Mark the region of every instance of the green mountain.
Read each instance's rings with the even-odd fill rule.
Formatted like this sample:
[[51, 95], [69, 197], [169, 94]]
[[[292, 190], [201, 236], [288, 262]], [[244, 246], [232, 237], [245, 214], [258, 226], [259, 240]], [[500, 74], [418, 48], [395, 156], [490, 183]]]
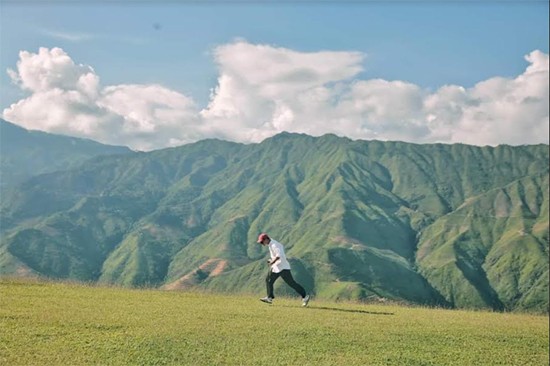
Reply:
[[104, 145], [90, 140], [59, 135], [37, 131], [30, 131], [1, 119], [0, 120], [0, 194], [4, 193], [10, 188], [35, 175], [46, 173], [73, 167], [92, 157], [103, 155], [128, 153], [132, 151], [126, 147]]
[[[397, 142], [355, 141], [330, 135], [320, 137], [283, 133], [257, 144], [246, 145], [216, 140], [206, 140], [184, 146], [150, 152], [96, 158], [74, 168], [28, 179], [1, 202], [0, 274], [31, 274], [134, 286], [152, 286], [173, 289], [196, 287], [218, 291], [263, 293], [267, 252], [254, 242], [259, 232], [266, 231], [285, 245], [296, 278], [316, 296], [329, 299], [393, 299], [422, 304], [491, 309], [548, 311], [548, 183], [549, 153], [547, 145], [482, 147], [438, 144], [422, 145]], [[292, 294], [282, 282], [277, 284], [278, 294]]]

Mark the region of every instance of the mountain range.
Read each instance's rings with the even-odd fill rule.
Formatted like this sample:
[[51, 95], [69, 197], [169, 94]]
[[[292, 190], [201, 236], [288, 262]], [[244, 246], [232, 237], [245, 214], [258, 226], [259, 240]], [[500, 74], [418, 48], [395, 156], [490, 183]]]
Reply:
[[128, 147], [104, 145], [91, 140], [47, 133], [40, 131], [30, 131], [0, 118], [0, 194], [12, 187], [35, 175], [66, 169], [76, 165], [88, 159], [99, 155], [122, 154], [132, 152]]
[[[548, 195], [549, 145], [480, 147], [460, 144], [422, 144], [356, 140], [330, 135], [316, 137], [300, 134], [282, 133], [254, 145], [210, 139], [183, 146], [147, 152], [132, 152], [121, 148], [96, 146], [98, 150], [78, 150], [67, 155], [86, 157], [67, 165], [50, 163], [24, 178], [18, 171], [35, 162], [21, 160], [16, 164], [4, 164], [16, 159], [12, 150], [2, 148], [2, 177], [21, 177], [18, 184], [2, 195], [0, 206], [0, 275], [34, 275], [131, 286], [149, 286], [172, 290], [194, 288], [225, 292], [254, 292], [263, 296], [267, 251], [255, 242], [259, 232], [266, 232], [284, 244], [296, 279], [317, 297], [332, 299], [373, 300], [390, 299], [425, 305], [502, 310], [548, 311], [548, 241], [549, 219]], [[49, 136], [36, 146], [51, 150], [49, 139], [65, 139], [69, 137]], [[277, 283], [276, 294], [293, 295], [283, 283]]]

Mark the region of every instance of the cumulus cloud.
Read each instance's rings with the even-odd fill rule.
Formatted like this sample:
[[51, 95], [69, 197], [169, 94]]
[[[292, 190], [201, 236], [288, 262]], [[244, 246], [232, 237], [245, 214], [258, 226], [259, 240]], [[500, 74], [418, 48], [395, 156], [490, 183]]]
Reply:
[[362, 71], [361, 63], [365, 55], [357, 52], [332, 52], [328, 51], [305, 53], [264, 45], [254, 45], [241, 40], [233, 43], [217, 47], [214, 51], [214, 57], [219, 69], [220, 74], [217, 87], [213, 91], [209, 105], [201, 111], [201, 117], [223, 137], [239, 141], [258, 141], [281, 131], [291, 131], [310, 132], [316, 128], [318, 121], [306, 119], [310, 110], [315, 107], [321, 115], [319, 108], [329, 108], [331, 94], [340, 89], [332, 84], [346, 81]]
[[436, 142], [453, 143], [458, 142], [481, 145], [548, 143], [548, 55], [536, 50], [524, 57], [529, 64], [524, 73], [512, 79], [497, 77], [483, 81], [469, 89], [456, 85], [446, 85], [432, 93], [411, 83], [378, 79], [362, 80], [356, 78], [366, 55], [355, 52], [328, 52], [304, 53], [263, 45], [254, 45], [241, 41], [234, 43], [218, 47], [214, 53], [220, 72], [217, 86], [212, 95], [210, 104], [201, 112], [201, 116], [227, 138], [239, 141], [258, 141], [281, 131], [302, 132], [314, 135], [329, 133], [363, 139], [398, 140], [413, 142]]
[[513, 79], [497, 77], [483, 81], [468, 89], [456, 86], [446, 86], [426, 98], [425, 109], [429, 124], [431, 135], [427, 136], [429, 140], [440, 140], [444, 142], [461, 142], [478, 145], [495, 145], [504, 143], [513, 144], [548, 143], [549, 125], [549, 56], [540, 51], [536, 50], [524, 57], [530, 64], [522, 74]]
[[378, 79], [360, 80], [359, 75], [368, 56], [359, 52], [334, 51], [302, 52], [269, 45], [259, 45], [239, 40], [215, 48], [212, 53], [220, 74], [208, 104], [201, 111], [190, 97], [158, 85], [117, 85], [101, 87], [99, 78], [90, 66], [78, 65], [62, 50], [41, 48], [37, 54], [21, 51], [16, 71], [8, 70], [13, 81], [31, 95], [3, 110], [3, 117], [28, 128], [92, 138], [102, 142], [127, 145], [135, 149], [147, 150], [177, 145], [210, 137], [214, 137], [243, 142], [257, 142], [282, 131], [299, 132], [317, 135], [332, 133], [356, 139], [398, 140], [422, 143], [426, 142], [463, 143], [480, 145], [548, 143], [549, 121], [549, 78], [548, 55], [536, 50], [525, 56], [526, 70], [514, 78], [494, 77], [467, 88], [457, 85], [446, 85], [432, 92], [411, 83]]
[[91, 67], [77, 64], [60, 48], [41, 48], [37, 54], [24, 51], [20, 52], [16, 70], [8, 70], [12, 81], [32, 94], [3, 110], [3, 117], [26, 128], [93, 139], [104, 143], [126, 145], [138, 150], [149, 150], [164, 147], [175, 146], [194, 141], [202, 137], [195, 131], [186, 127], [198, 126], [198, 111], [192, 99], [182, 94], [158, 85], [121, 85], [101, 87], [99, 78]]

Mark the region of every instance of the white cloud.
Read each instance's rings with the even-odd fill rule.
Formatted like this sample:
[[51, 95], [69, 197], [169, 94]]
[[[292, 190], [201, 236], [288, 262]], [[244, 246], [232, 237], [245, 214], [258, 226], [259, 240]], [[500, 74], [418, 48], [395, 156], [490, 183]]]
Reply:
[[142, 45], [151, 41], [149, 38], [123, 35], [123, 34], [92, 33], [87, 33], [74, 31], [60, 30], [55, 30], [40, 28], [34, 30], [41, 35], [44, 35], [51, 38], [59, 40], [63, 42], [66, 41], [75, 43], [79, 43], [96, 40], [127, 43], [138, 45]]
[[15, 83], [32, 94], [3, 110], [4, 118], [28, 128], [91, 138], [106, 143], [127, 145], [135, 149], [148, 150], [186, 143], [209, 137], [218, 137], [241, 142], [258, 142], [281, 131], [300, 132], [316, 135], [333, 133], [351, 138], [453, 143], [458, 142], [481, 145], [548, 143], [549, 112], [548, 107], [549, 88], [548, 55], [537, 50], [525, 56], [527, 67], [523, 73], [514, 78], [497, 77], [482, 81], [471, 88], [448, 84], [433, 92], [411, 83], [378, 79], [362, 80], [358, 78], [367, 55], [358, 52], [328, 51], [306, 53], [268, 45], [256, 45], [240, 40], [214, 48], [213, 56], [219, 69], [219, 78], [208, 105], [200, 111], [190, 97], [158, 85], [117, 85], [101, 87], [98, 77], [90, 66], [78, 65], [62, 50], [41, 48], [37, 54], [22, 51], [16, 70], [7, 71]]
[[12, 80], [23, 89], [30, 91], [31, 95], [3, 110], [3, 117], [26, 128], [94, 139], [103, 143], [126, 145], [139, 150], [149, 150], [163, 147], [179, 145], [199, 139], [198, 111], [192, 100], [184, 95], [158, 85], [120, 85], [101, 88], [99, 78], [91, 67], [77, 64], [60, 48], [47, 49], [42, 47], [37, 54], [21, 51], [16, 71], [8, 70]]
[[[237, 141], [258, 141], [281, 131], [296, 131], [312, 133], [316, 128], [323, 129], [319, 121], [307, 119], [309, 111], [313, 108], [329, 109], [330, 95], [335, 89], [334, 85], [327, 89], [328, 85], [348, 80], [362, 71], [361, 63], [364, 58], [363, 54], [356, 52], [328, 52], [302, 53], [283, 48], [278, 48], [266, 45], [254, 45], [241, 40], [233, 43], [217, 47], [214, 51], [215, 60], [218, 65], [220, 74], [217, 86], [212, 95], [209, 105], [201, 111], [201, 116], [210, 126], [214, 126], [220, 136]], [[300, 97], [303, 102], [297, 102]]]
[[426, 99], [425, 108], [426, 114], [433, 117], [429, 124], [431, 135], [427, 136], [428, 141], [440, 139], [444, 142], [460, 142], [479, 145], [494, 145], [506, 143], [511, 145], [538, 143], [548, 143], [549, 125], [549, 76], [548, 55], [537, 50], [524, 57], [530, 64], [522, 74], [513, 79], [497, 77], [483, 81], [468, 89], [455, 86], [445, 86]]
[[469, 89], [455, 85], [445, 85], [434, 93], [407, 82], [376, 79], [365, 80], [353, 79], [362, 69], [361, 64], [366, 56], [356, 52], [330, 52], [302, 53], [286, 49], [237, 41], [217, 48], [214, 53], [221, 74], [208, 107], [200, 112], [207, 124], [220, 126], [216, 130], [227, 138], [239, 141], [257, 141], [281, 131], [302, 132], [314, 135], [329, 133], [364, 139], [400, 140], [412, 142], [459, 142], [481, 145], [548, 143], [548, 55], [536, 50], [525, 57], [529, 64], [524, 73], [512, 79], [497, 77], [483, 81]]
[[67, 41], [76, 42], [84, 41], [93, 39], [94, 37], [93, 35], [85, 33], [70, 32], [60, 31], [56, 31], [43, 29], [39, 32], [47, 36], [58, 39]]
[[201, 139], [203, 135], [199, 133], [201, 127], [198, 118], [198, 111], [191, 99], [181, 94], [158, 85], [118, 85], [104, 88], [96, 104], [118, 118], [118, 125], [117, 132], [126, 144], [141, 150], [149, 150], [161, 147], [175, 146]]
[[40, 48], [38, 54], [34, 54], [26, 51], [21, 51], [19, 54], [20, 59], [17, 63], [17, 72], [8, 70], [12, 80], [22, 88], [34, 92], [44, 92], [58, 88], [66, 90], [77, 90], [81, 87], [87, 89], [97, 87], [98, 79], [93, 70], [90, 66], [76, 65], [70, 57], [60, 48], [54, 48], [50, 50], [46, 48]]

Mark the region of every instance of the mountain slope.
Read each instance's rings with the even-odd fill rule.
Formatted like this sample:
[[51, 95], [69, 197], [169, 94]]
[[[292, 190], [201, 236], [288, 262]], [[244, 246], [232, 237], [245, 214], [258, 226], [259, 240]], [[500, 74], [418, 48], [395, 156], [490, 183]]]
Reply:
[[418, 260], [421, 271], [429, 281], [444, 294], [447, 299], [458, 306], [481, 306], [487, 304], [496, 309], [513, 308], [544, 308], [548, 303], [548, 209], [548, 174], [527, 177], [517, 180], [504, 187], [494, 189], [472, 198], [455, 211], [437, 220], [422, 232], [419, 242]]
[[88, 159], [99, 155], [124, 154], [132, 151], [126, 147], [104, 145], [90, 140], [58, 135], [37, 131], [29, 131], [16, 125], [0, 119], [0, 192], [4, 192], [11, 187], [35, 175], [65, 169], [76, 165]]
[[[176, 289], [196, 286], [221, 291], [263, 291], [266, 252], [254, 242], [258, 233], [265, 230], [285, 244], [296, 278], [319, 297], [362, 299], [371, 297], [400, 299], [411, 302], [451, 306], [547, 310], [548, 242], [548, 145], [480, 147], [461, 145], [419, 145], [395, 142], [355, 141], [330, 135], [320, 137], [283, 133], [258, 144], [245, 145], [215, 140], [207, 140], [173, 149], [94, 159], [77, 168], [32, 178], [2, 202], [1, 212], [4, 231], [0, 245], [0, 266], [2, 273], [33, 272], [59, 278], [73, 278], [134, 286], [150, 285]], [[510, 199], [506, 207], [530, 207], [516, 212], [528, 235], [514, 236], [518, 223], [508, 220], [506, 225], [491, 218], [478, 220], [491, 204], [500, 205], [500, 192]], [[470, 214], [457, 233], [447, 228], [449, 221]], [[281, 283], [278, 292], [292, 294]]]

